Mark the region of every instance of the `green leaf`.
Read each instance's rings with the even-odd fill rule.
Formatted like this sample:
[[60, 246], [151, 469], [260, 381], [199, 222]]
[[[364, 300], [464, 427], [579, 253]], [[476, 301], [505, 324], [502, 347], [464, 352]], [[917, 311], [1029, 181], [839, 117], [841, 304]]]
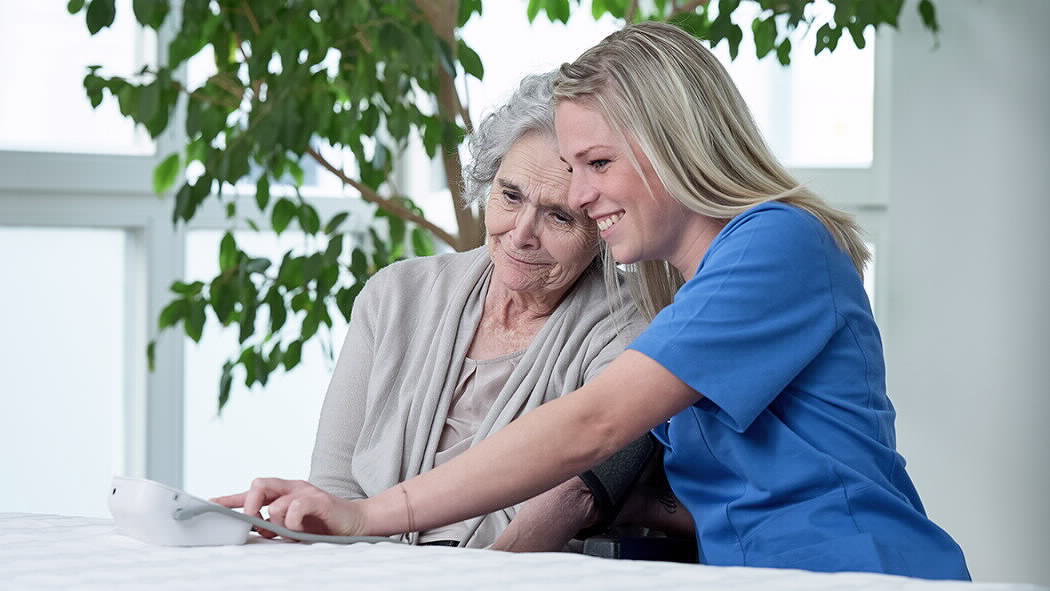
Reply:
[[777, 48], [777, 56], [778, 60], [782, 65], [786, 66], [790, 64], [791, 44], [790, 39], [785, 38]]
[[84, 77], [83, 85], [91, 103], [93, 108], [97, 108], [101, 103], [103, 99], [103, 90], [106, 86], [104, 80], [93, 73], [90, 73]]
[[149, 371], [151, 372], [155, 371], [155, 349], [156, 341], [150, 341], [147, 347], [147, 352], [146, 350]]
[[137, 20], [143, 25], [155, 29], [159, 29], [163, 22], [169, 10], [169, 4], [168, 0], [133, 0], [133, 10]]
[[233, 378], [232, 372], [234, 365], [227, 361], [223, 366], [219, 386], [218, 408], [219, 414], [228, 402]]
[[300, 338], [304, 341], [308, 340], [315, 334], [319, 327], [321, 318], [321, 310], [323, 310], [323, 303], [317, 302], [310, 310], [307, 314], [303, 322]]
[[370, 228], [369, 232], [371, 236], [373, 244], [373, 249], [372, 258], [376, 269], [380, 269], [386, 266], [391, 262], [386, 244], [379, 236], [376, 232], [374, 228]]
[[332, 217], [325, 226], [324, 233], [328, 235], [331, 235], [337, 232], [342, 224], [349, 216], [349, 212], [341, 212]]
[[203, 330], [206, 318], [205, 309], [206, 311], [206, 303], [203, 299], [199, 299], [188, 302], [188, 314], [184, 321], [184, 326], [186, 333], [194, 342], [199, 343]]
[[86, 16], [86, 20], [89, 32], [93, 35], [98, 33], [101, 29], [111, 26], [115, 18], [115, 0], [92, 0], [87, 10]]
[[935, 33], [939, 33], [939, 25], [937, 20], [935, 8], [931, 0], [921, 0], [919, 4], [918, 9], [924, 25], [930, 30]]
[[67, 5], [67, 11], [71, 14], [75, 14], [81, 11], [85, 4], [85, 0], [70, 0]]
[[274, 230], [277, 234], [281, 234], [288, 226], [291, 220], [297, 212], [297, 207], [293, 202], [285, 198], [280, 198], [273, 209], [271, 222]]
[[411, 233], [411, 237], [414, 254], [417, 256], [432, 256], [435, 252], [434, 244], [429, 232], [423, 228], [415, 227]]
[[289, 252], [285, 257], [278, 272], [278, 282], [290, 289], [297, 289], [303, 286], [304, 280], [304, 258], [293, 256]]
[[256, 381], [256, 372], [255, 353], [252, 348], [245, 348], [242, 352], [239, 358], [239, 362], [245, 369], [245, 385], [249, 387], [253, 385]]
[[591, 8], [592, 12], [592, 17], [597, 21], [607, 10], [604, 0], [592, 0]]
[[303, 272], [305, 282], [310, 282], [316, 279], [319, 275], [323, 266], [323, 254], [316, 252], [305, 258]]
[[541, 0], [529, 0], [527, 11], [528, 22], [532, 23], [540, 10]]
[[188, 284], [181, 281], [175, 281], [170, 288], [172, 292], [183, 295], [196, 295], [200, 293], [204, 285], [204, 283], [200, 281], [195, 281]]
[[305, 181], [305, 174], [303, 168], [298, 162], [292, 161], [288, 161], [288, 165], [289, 171], [293, 178], [297, 187], [301, 187]]
[[338, 281], [340, 274], [340, 267], [334, 262], [331, 264], [327, 264], [322, 270], [321, 274], [316, 283], [316, 289], [319, 299], [323, 299], [327, 298], [331, 291]]
[[343, 246], [343, 235], [336, 235], [331, 237], [325, 251], [323, 257], [325, 265], [335, 265], [342, 252]]
[[238, 135], [228, 148], [223, 153], [223, 161], [224, 179], [230, 183], [234, 184], [249, 173], [250, 169], [249, 157], [251, 148], [250, 143], [244, 135]]
[[484, 73], [484, 68], [480, 56], [462, 40], [458, 41], [458, 57], [466, 73], [473, 76], [479, 80], [483, 79]]
[[562, 21], [562, 23], [567, 24], [570, 17], [571, 11], [569, 3], [569, 0], [548, 0], [548, 15], [550, 18], [552, 8], [554, 9], [558, 19]]
[[254, 334], [257, 308], [257, 302], [254, 296], [254, 290], [244, 290], [250, 295], [242, 300], [242, 307], [240, 321], [240, 327], [238, 340], [242, 344]]
[[210, 148], [207, 143], [201, 139], [197, 139], [188, 144], [185, 151], [187, 164], [192, 161], [205, 162]]
[[842, 28], [834, 28], [828, 23], [826, 23], [818, 29], [814, 54], [817, 55], [826, 48], [830, 52], [834, 51], [842, 32]]
[[154, 192], [159, 195], [164, 193], [170, 189], [174, 184], [181, 166], [180, 156], [177, 152], [171, 154], [154, 170], [153, 179]]
[[210, 283], [209, 292], [211, 306], [216, 316], [222, 325], [227, 327], [232, 319], [232, 315], [238, 294], [236, 285], [229, 277], [221, 273]]
[[855, 46], [859, 49], [864, 49], [866, 45], [866, 41], [864, 37], [864, 25], [860, 24], [852, 24], [847, 27], [854, 42]]
[[176, 224], [180, 219], [187, 220], [192, 216], [192, 211], [194, 207], [192, 204], [192, 187], [188, 184], [184, 184], [177, 193], [175, 199], [175, 206], [173, 210], [172, 223]]
[[368, 265], [365, 253], [361, 249], [355, 248], [352, 253], [350, 269], [352, 274], [357, 278], [362, 281], [367, 277], [368, 271]]
[[315, 234], [320, 231], [320, 219], [316, 209], [307, 203], [303, 203], [298, 210], [298, 219], [301, 227], [307, 234]]
[[266, 298], [266, 303], [269, 309], [270, 332], [275, 335], [282, 328], [286, 321], [287, 313], [284, 300], [276, 286], [274, 286], [269, 291]]
[[359, 282], [348, 288], [343, 288], [338, 291], [336, 295], [336, 300], [337, 306], [346, 321], [350, 321], [354, 302], [364, 286], [364, 282]]
[[220, 269], [224, 272], [234, 268], [239, 263], [239, 251], [234, 237], [232, 233], [226, 232], [220, 243], [220, 254], [219, 259], [220, 265]]
[[257, 205], [260, 211], [265, 211], [270, 199], [270, 185], [267, 173], [263, 173], [257, 181], [255, 197]]
[[182, 299], [171, 301], [161, 312], [159, 318], [158, 325], [160, 329], [172, 327], [186, 316], [187, 308], [187, 301]]
[[740, 43], [742, 42], [743, 37], [743, 33], [740, 27], [734, 24], [729, 27], [727, 35], [731, 60], [735, 60], [738, 56]]
[[390, 234], [391, 254], [392, 259], [397, 260], [403, 257], [406, 236], [407, 232], [406, 223], [401, 218], [394, 216], [388, 216]]
[[752, 29], [754, 37], [756, 49], [756, 56], [760, 59], [766, 56], [776, 45], [777, 29], [773, 16], [765, 19], [755, 18], [752, 23]]
[[303, 342], [299, 340], [296, 340], [289, 344], [283, 356], [283, 362], [286, 370], [292, 370], [300, 361]]

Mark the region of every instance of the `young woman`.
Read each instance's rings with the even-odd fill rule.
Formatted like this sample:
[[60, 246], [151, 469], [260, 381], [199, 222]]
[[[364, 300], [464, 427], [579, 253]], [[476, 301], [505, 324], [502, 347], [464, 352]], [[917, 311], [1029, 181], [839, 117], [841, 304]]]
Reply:
[[853, 223], [797, 183], [770, 154], [733, 83], [718, 61], [691, 36], [669, 25], [646, 23], [618, 31], [562, 69], [556, 87], [558, 148], [571, 174], [569, 202], [595, 220], [615, 260], [635, 267], [635, 298], [654, 319], [648, 330], [594, 380], [572, 394], [543, 405], [457, 459], [368, 500], [355, 503], [337, 500], [301, 482], [258, 479], [249, 491], [220, 500], [253, 512], [267, 504], [289, 527], [357, 534], [384, 534], [429, 528], [502, 507], [535, 494], [594, 464], [650, 428], [664, 444], [666, 473], [676, 495], [693, 515], [704, 560], [709, 564], [779, 567], [827, 571], [872, 571], [931, 578], [970, 578], [959, 546], [928, 518], [895, 448], [894, 411], [886, 394], [881, 343], [862, 284], [861, 273], [868, 254]]

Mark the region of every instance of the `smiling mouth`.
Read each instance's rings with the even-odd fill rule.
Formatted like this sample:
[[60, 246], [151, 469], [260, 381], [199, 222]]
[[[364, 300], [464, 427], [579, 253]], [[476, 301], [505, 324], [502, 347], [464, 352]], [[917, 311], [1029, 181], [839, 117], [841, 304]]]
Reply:
[[599, 218], [595, 220], [600, 231], [604, 232], [606, 230], [610, 228], [622, 219], [624, 215], [624, 211], [621, 211], [610, 215]]

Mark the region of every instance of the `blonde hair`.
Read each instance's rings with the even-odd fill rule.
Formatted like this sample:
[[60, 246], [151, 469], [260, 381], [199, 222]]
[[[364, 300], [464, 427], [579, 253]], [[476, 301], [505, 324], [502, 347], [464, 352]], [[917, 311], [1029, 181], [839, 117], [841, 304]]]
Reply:
[[[870, 254], [852, 217], [831, 207], [792, 177], [773, 155], [765, 143], [741, 95], [720, 61], [693, 36], [672, 25], [647, 21], [613, 33], [570, 64], [562, 65], [554, 90], [555, 102], [570, 101], [593, 107], [613, 126], [638, 144], [671, 196], [691, 210], [714, 219], [728, 220], [767, 201], [779, 201], [802, 208], [819, 218], [862, 274]], [[684, 280], [666, 261], [644, 261], [628, 267], [628, 284], [635, 303], [649, 319], [671, 302]], [[615, 264], [605, 252], [607, 280], [615, 270]]]

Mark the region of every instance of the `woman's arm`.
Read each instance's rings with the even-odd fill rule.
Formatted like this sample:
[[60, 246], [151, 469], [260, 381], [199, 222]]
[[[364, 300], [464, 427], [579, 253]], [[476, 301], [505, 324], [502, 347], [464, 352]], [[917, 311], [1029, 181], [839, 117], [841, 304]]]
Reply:
[[509, 506], [541, 493], [606, 458], [649, 429], [694, 403], [700, 395], [654, 360], [631, 349], [616, 359], [601, 375], [577, 391], [539, 407], [452, 461], [367, 500], [352, 502], [334, 500], [274, 479], [259, 479], [248, 492], [217, 499], [226, 506], [243, 506], [246, 512], [255, 512], [268, 504], [282, 511], [283, 526], [300, 530], [306, 521], [311, 527], [348, 535], [389, 535], [414, 529], [424, 530], [476, 516]]
[[365, 416], [368, 382], [376, 349], [375, 328], [377, 280], [373, 278], [359, 296], [353, 309], [347, 332], [321, 410], [311, 462], [309, 482], [341, 498], [365, 498], [365, 493], [352, 475], [352, 459]]

